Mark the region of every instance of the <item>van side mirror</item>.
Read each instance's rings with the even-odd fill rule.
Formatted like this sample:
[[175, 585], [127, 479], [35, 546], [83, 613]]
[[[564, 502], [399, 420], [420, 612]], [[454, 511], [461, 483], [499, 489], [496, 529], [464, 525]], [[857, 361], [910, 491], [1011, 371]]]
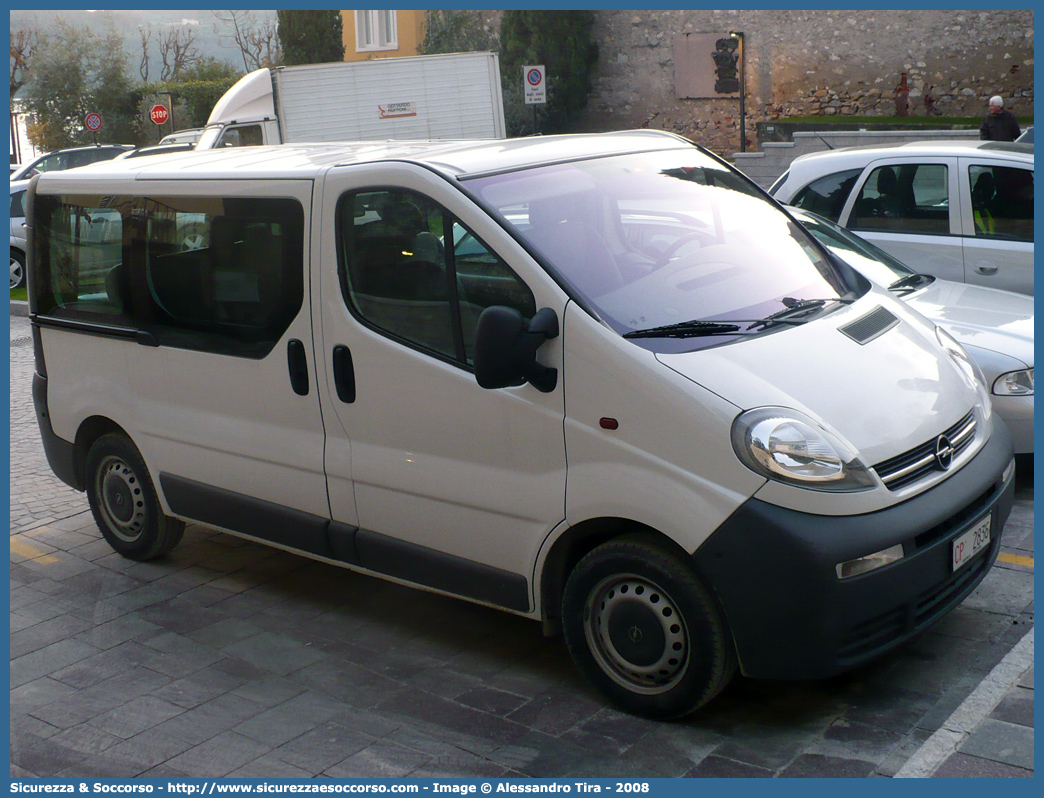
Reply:
[[552, 308], [543, 308], [527, 323], [518, 310], [504, 306], [489, 306], [480, 314], [477, 326], [474, 363], [476, 379], [481, 388], [494, 389], [518, 385], [528, 382], [541, 392], [548, 393], [554, 390], [557, 384], [557, 369], [539, 364], [536, 359], [536, 352], [545, 341], [559, 336], [559, 325], [557, 315]]

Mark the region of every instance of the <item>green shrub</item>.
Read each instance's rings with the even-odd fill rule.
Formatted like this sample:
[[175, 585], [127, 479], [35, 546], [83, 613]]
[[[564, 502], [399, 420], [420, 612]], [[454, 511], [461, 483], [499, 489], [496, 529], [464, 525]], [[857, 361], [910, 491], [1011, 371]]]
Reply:
[[505, 11], [502, 16], [500, 35], [500, 58], [508, 131], [510, 135], [521, 135], [533, 132], [533, 110], [524, 105], [522, 85], [522, 66], [543, 64], [546, 70], [547, 104], [538, 110], [539, 131], [545, 133], [567, 132], [570, 125], [586, 106], [591, 89], [590, 72], [598, 57], [598, 45], [590, 38], [595, 15], [590, 11]]

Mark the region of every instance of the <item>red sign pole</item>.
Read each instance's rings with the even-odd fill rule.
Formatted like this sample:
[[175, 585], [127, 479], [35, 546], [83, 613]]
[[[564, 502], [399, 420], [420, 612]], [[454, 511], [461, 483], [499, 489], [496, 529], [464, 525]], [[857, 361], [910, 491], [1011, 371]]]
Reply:
[[97, 134], [103, 125], [103, 121], [101, 115], [95, 112], [87, 113], [84, 124], [88, 130], [92, 132], [92, 136], [95, 144], [97, 144]]

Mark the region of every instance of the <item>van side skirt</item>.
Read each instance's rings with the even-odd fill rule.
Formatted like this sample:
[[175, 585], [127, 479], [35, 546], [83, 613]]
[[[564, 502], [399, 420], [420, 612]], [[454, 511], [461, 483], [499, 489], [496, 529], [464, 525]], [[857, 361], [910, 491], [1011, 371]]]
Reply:
[[277, 504], [166, 473], [160, 473], [159, 482], [168, 504], [176, 515], [237, 532], [311, 554], [361, 567], [371, 571], [520, 612], [528, 612], [530, 608], [528, 581], [524, 576], [367, 530], [357, 528]]
[[359, 564], [369, 570], [521, 612], [530, 610], [528, 583], [524, 576], [360, 528], [356, 536], [356, 546], [359, 553]]
[[329, 519], [296, 510], [277, 504], [166, 473], [160, 473], [160, 485], [170, 507], [175, 514], [210, 525], [228, 529], [312, 554], [332, 559], [338, 559], [330, 545], [327, 534]]

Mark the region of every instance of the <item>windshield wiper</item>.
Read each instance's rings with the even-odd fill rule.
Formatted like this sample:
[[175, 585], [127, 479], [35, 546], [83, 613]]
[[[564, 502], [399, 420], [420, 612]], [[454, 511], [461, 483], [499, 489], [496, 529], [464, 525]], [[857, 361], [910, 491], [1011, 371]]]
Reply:
[[623, 334], [623, 338], [679, 338], [698, 337], [739, 333], [740, 328], [737, 324], [708, 321], [693, 320], [684, 322], [645, 329], [637, 330]]
[[835, 302], [843, 304], [851, 304], [855, 299], [838, 298], [818, 299], [799, 299], [791, 297], [785, 297], [780, 300], [785, 305], [783, 309], [761, 319], [755, 320], [745, 329], [749, 330], [759, 327], [763, 327], [778, 323], [805, 323], [807, 319], [796, 318], [804, 315], [808, 312], [816, 310], [831, 302]]
[[683, 338], [719, 335], [747, 334], [741, 330], [740, 324], [748, 324], [747, 331], [759, 326], [767, 326], [778, 323], [803, 324], [808, 320], [789, 316], [800, 316], [832, 302], [851, 304], [855, 299], [836, 298], [822, 299], [798, 299], [791, 297], [784, 297], [781, 301], [787, 307], [763, 319], [733, 319], [726, 321], [716, 321], [694, 320], [668, 325], [633, 331], [623, 334], [623, 338], [643, 338], [650, 337], [673, 338]]
[[926, 280], [930, 282], [934, 280], [931, 276], [917, 273], [912, 273], [901, 278], [888, 286], [888, 290], [892, 291], [904, 289], [912, 290], [921, 286], [921, 282]]

